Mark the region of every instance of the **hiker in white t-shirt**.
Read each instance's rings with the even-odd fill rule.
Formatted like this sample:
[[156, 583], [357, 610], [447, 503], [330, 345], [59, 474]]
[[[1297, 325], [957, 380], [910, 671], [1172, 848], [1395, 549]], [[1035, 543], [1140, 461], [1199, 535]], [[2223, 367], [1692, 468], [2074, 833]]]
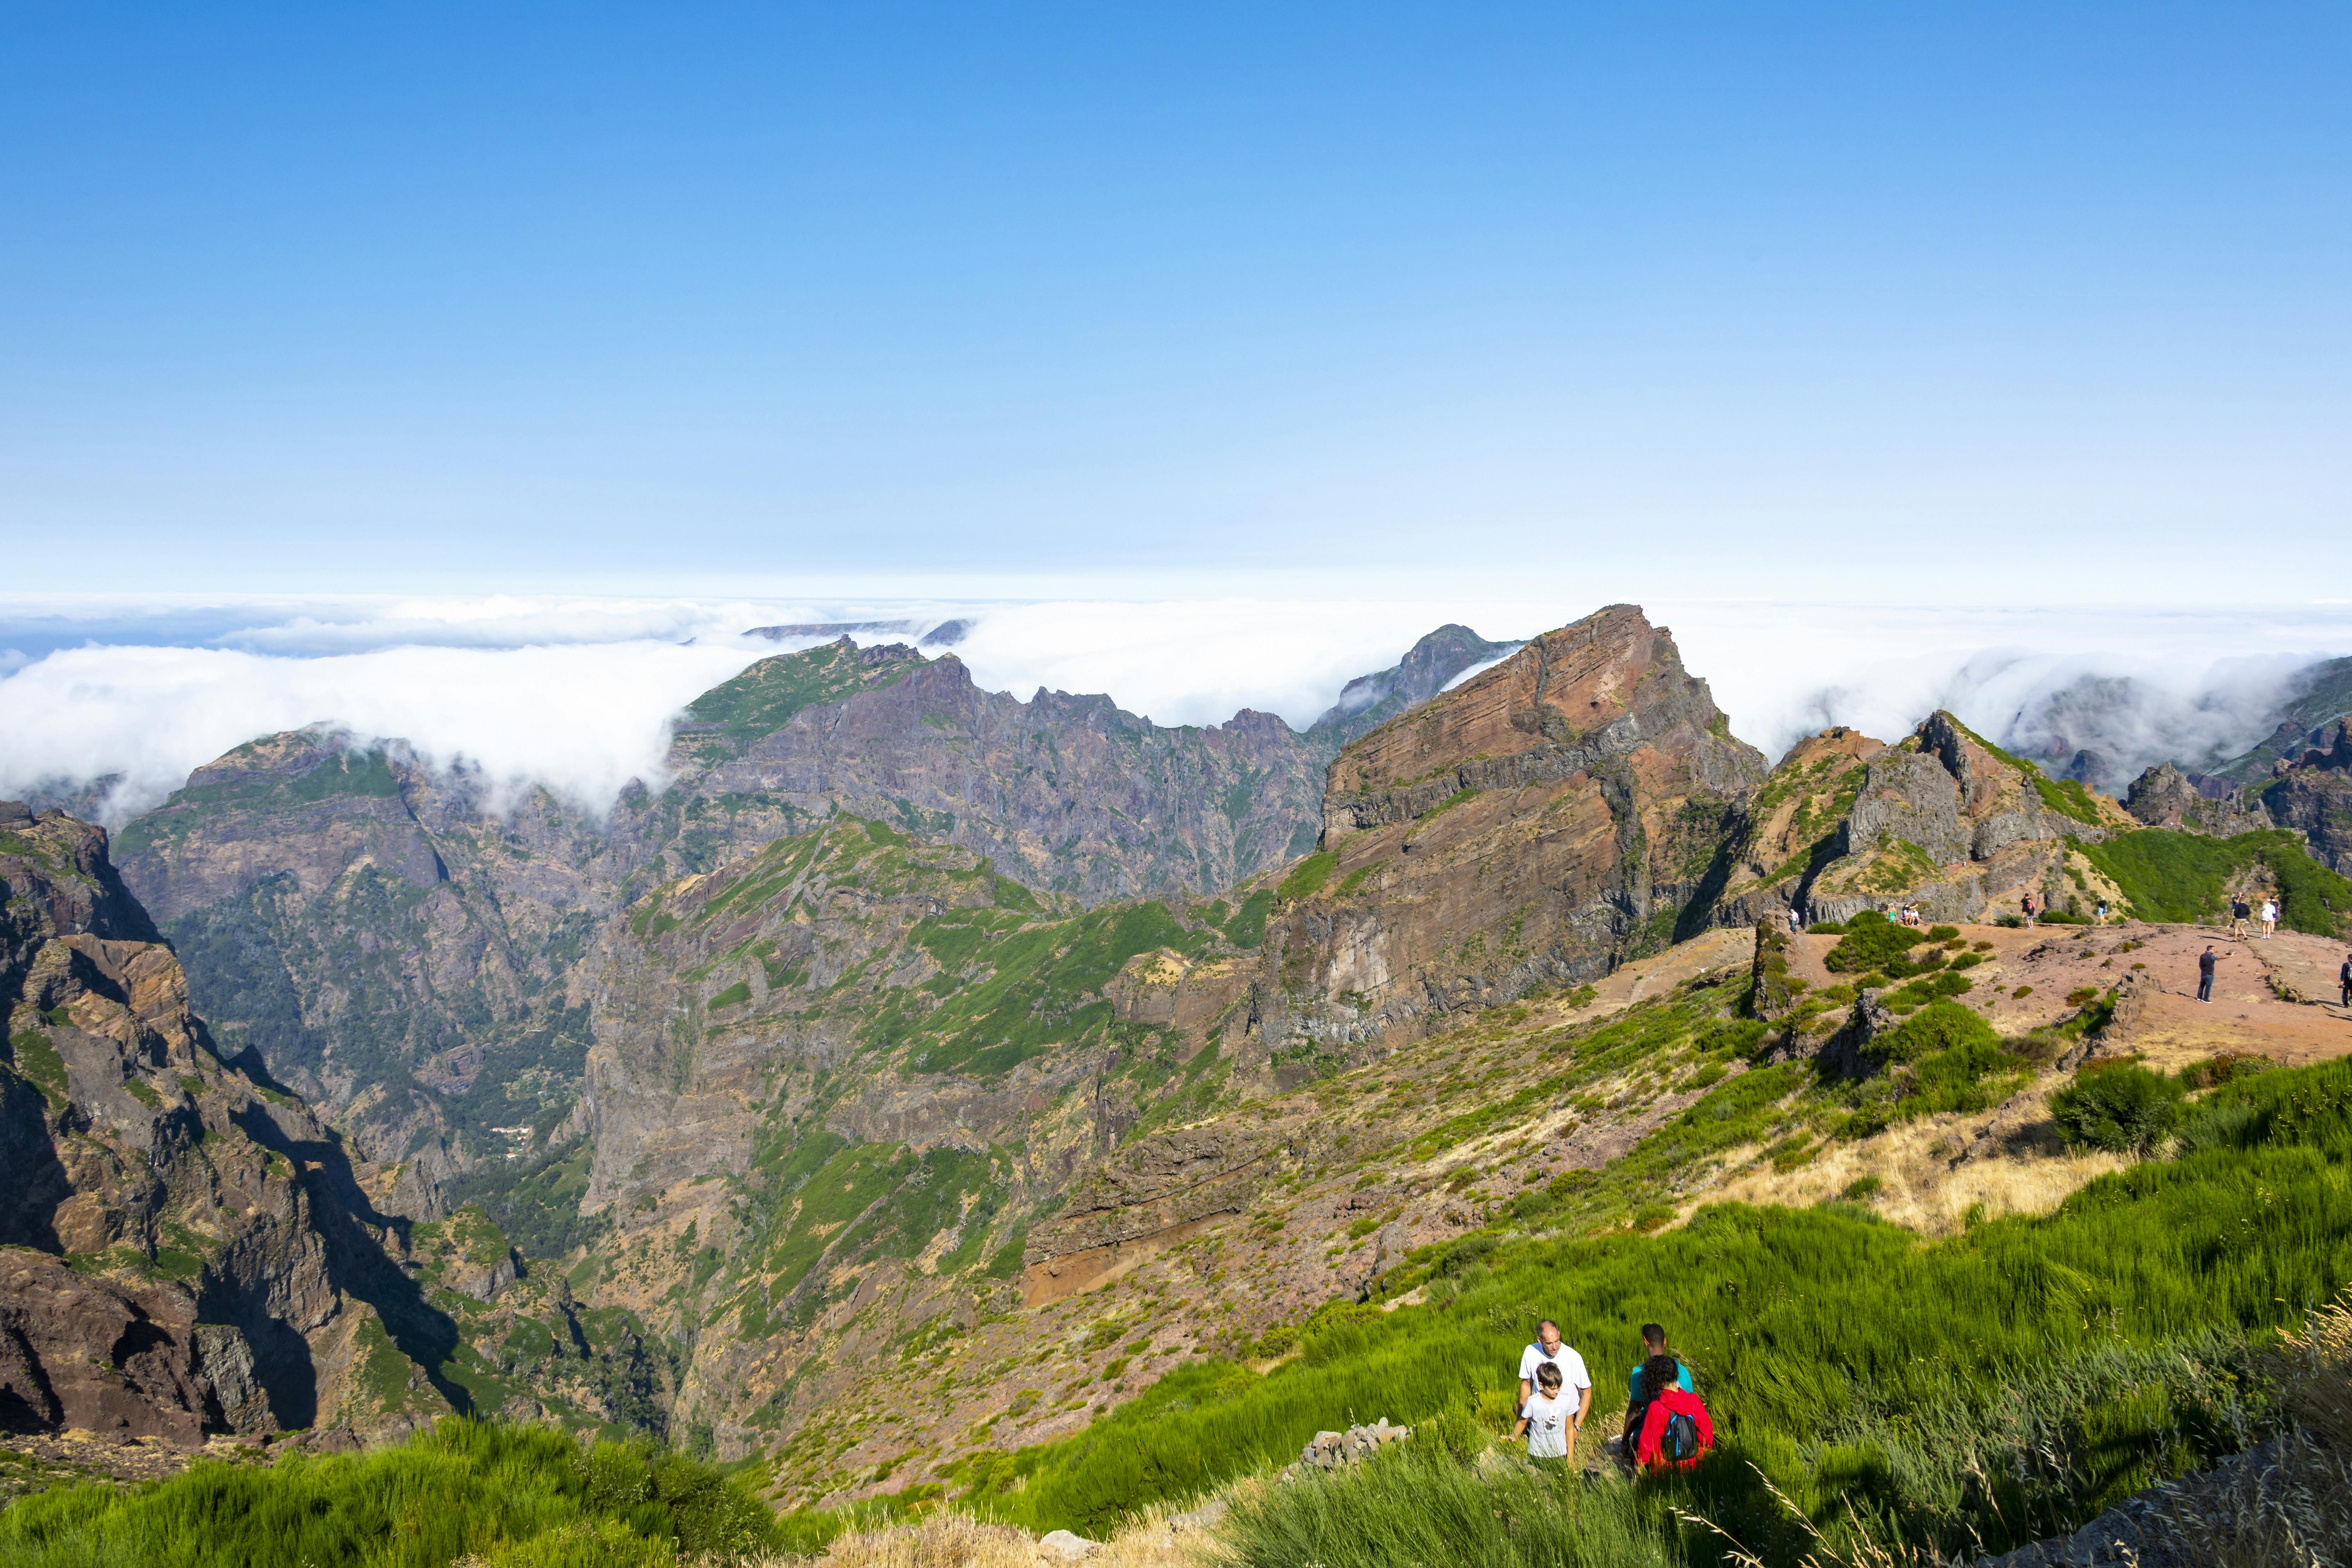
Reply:
[[1521, 1414], [1538, 1388], [1541, 1371], [1547, 1367], [1556, 1368], [1562, 1376], [1562, 1397], [1575, 1404], [1573, 1428], [1580, 1430], [1589, 1413], [1591, 1398], [1591, 1384], [1585, 1364], [1578, 1352], [1563, 1343], [1558, 1325], [1549, 1319], [1539, 1322], [1537, 1341], [1524, 1349], [1518, 1372]]
[[1572, 1436], [1579, 1422], [1575, 1400], [1564, 1389], [1562, 1369], [1557, 1362], [1544, 1362], [1538, 1367], [1536, 1390], [1526, 1402], [1513, 1436], [1526, 1436], [1530, 1460], [1567, 1460], [1572, 1456]]

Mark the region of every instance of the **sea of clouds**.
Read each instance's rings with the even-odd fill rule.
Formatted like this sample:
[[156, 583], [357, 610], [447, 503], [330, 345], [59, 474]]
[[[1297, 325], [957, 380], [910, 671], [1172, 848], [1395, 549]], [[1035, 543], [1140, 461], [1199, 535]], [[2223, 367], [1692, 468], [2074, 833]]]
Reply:
[[[925, 599], [794, 600], [529, 596], [192, 602], [65, 599], [0, 601], [0, 797], [60, 792], [104, 779], [100, 815], [115, 825], [160, 801], [194, 769], [251, 737], [320, 722], [368, 738], [402, 739], [436, 764], [467, 763], [504, 791], [542, 783], [588, 809], [602, 809], [631, 778], [659, 786], [671, 727], [688, 701], [758, 658], [821, 639], [747, 637], [749, 628], [796, 623], [884, 622], [858, 641], [907, 641], [951, 618], [971, 623], [953, 651], [991, 690], [1102, 692], [1163, 724], [1213, 724], [1252, 707], [1305, 727], [1333, 702], [1349, 679], [1391, 665], [1420, 635], [1453, 620], [1492, 638], [1527, 637], [1591, 612], [1600, 597], [1459, 595], [1445, 598]], [[1970, 609], [1651, 600], [1652, 619], [1672, 627], [1690, 670], [1706, 678], [1738, 733], [1776, 757], [1799, 735], [1840, 722], [1891, 738], [1939, 705], [2000, 742], [2059, 760], [2090, 750], [2112, 789], [2157, 760], [2210, 763], [2266, 736], [2276, 704], [2312, 663], [2352, 651], [2352, 613], [2325, 605], [2278, 611], [2140, 608]]]

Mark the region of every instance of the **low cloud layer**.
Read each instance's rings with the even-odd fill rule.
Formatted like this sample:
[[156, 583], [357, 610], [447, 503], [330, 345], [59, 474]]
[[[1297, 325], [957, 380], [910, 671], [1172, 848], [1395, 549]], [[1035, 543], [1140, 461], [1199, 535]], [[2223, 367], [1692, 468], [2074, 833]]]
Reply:
[[[1456, 620], [1490, 637], [1520, 637], [1573, 619], [1605, 601], [1595, 595], [1372, 602], [1261, 600], [798, 603], [774, 600], [499, 598], [209, 605], [0, 605], [0, 795], [120, 774], [104, 815], [117, 822], [161, 799], [194, 768], [252, 736], [323, 721], [363, 737], [402, 737], [436, 763], [465, 760], [506, 786], [539, 781], [593, 810], [635, 777], [656, 784], [671, 723], [688, 700], [754, 660], [798, 645], [740, 637], [749, 626], [884, 619], [974, 623], [956, 649], [982, 686], [1027, 697], [1039, 688], [1104, 693], [1162, 723], [1215, 724], [1248, 706], [1307, 725], [1357, 676], [1391, 665], [1421, 634]], [[2157, 759], [2214, 760], [2260, 741], [2294, 670], [2352, 647], [2352, 619], [2325, 605], [2288, 616], [2157, 611], [1916, 611], [1792, 605], [1652, 603], [1652, 618], [1673, 628], [1689, 669], [1707, 678], [1738, 733], [1777, 757], [1798, 735], [1837, 722], [1891, 738], [1943, 705], [1993, 739], [2053, 760], [2095, 752], [2110, 788]]]

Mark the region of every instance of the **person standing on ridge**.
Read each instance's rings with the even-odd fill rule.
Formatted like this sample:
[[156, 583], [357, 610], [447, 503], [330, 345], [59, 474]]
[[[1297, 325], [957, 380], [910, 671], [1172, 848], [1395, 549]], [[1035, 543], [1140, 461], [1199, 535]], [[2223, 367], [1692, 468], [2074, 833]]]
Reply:
[[2032, 892], [2028, 891], [2021, 898], [2021, 904], [2025, 924], [2029, 928], [2033, 927], [2037, 910], [2036, 900]]
[[1519, 1366], [1520, 1415], [1525, 1416], [1528, 1401], [1534, 1396], [1543, 1367], [1556, 1367], [1563, 1377], [1563, 1397], [1576, 1402], [1569, 1448], [1572, 1453], [1574, 1431], [1580, 1431], [1588, 1415], [1591, 1401], [1591, 1384], [1584, 1361], [1577, 1351], [1564, 1344], [1557, 1323], [1548, 1319], [1538, 1323], [1537, 1341], [1524, 1349]]
[[2347, 952], [2344, 963], [2339, 971], [2339, 983], [2341, 990], [2341, 1000], [2340, 1005], [2347, 1008], [2352, 1008], [2352, 952]]
[[2233, 938], [2247, 938], [2250, 934], [2247, 924], [2251, 912], [2250, 907], [2242, 897], [2233, 897], [2231, 908], [2232, 920], [2229, 933]]
[[2279, 910], [2275, 900], [2266, 900], [2262, 908], [2262, 935], [2266, 941], [2273, 936]]
[[[2200, 981], [2197, 1000], [2210, 1004], [2218, 957], [2210, 943], [2199, 959]], [[2347, 968], [2352, 968], [2352, 958], [2347, 958]]]

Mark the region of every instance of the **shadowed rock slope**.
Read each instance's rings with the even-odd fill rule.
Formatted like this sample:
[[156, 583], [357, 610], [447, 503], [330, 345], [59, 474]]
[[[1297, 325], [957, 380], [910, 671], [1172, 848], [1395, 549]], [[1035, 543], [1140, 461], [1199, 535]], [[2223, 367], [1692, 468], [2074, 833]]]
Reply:
[[70, 1427], [194, 1445], [209, 1432], [253, 1433], [339, 1424], [378, 1432], [450, 1405], [427, 1385], [420, 1401], [405, 1395], [441, 1326], [386, 1249], [405, 1250], [404, 1206], [430, 1215], [431, 1196], [397, 1173], [353, 1163], [305, 1104], [219, 1059], [188, 1004], [182, 967], [114, 877], [102, 829], [0, 802], [0, 1010], [7, 1016], [7, 1048], [0, 1061], [0, 1161], [12, 1187], [0, 1223], [0, 1424], [17, 1430]]

